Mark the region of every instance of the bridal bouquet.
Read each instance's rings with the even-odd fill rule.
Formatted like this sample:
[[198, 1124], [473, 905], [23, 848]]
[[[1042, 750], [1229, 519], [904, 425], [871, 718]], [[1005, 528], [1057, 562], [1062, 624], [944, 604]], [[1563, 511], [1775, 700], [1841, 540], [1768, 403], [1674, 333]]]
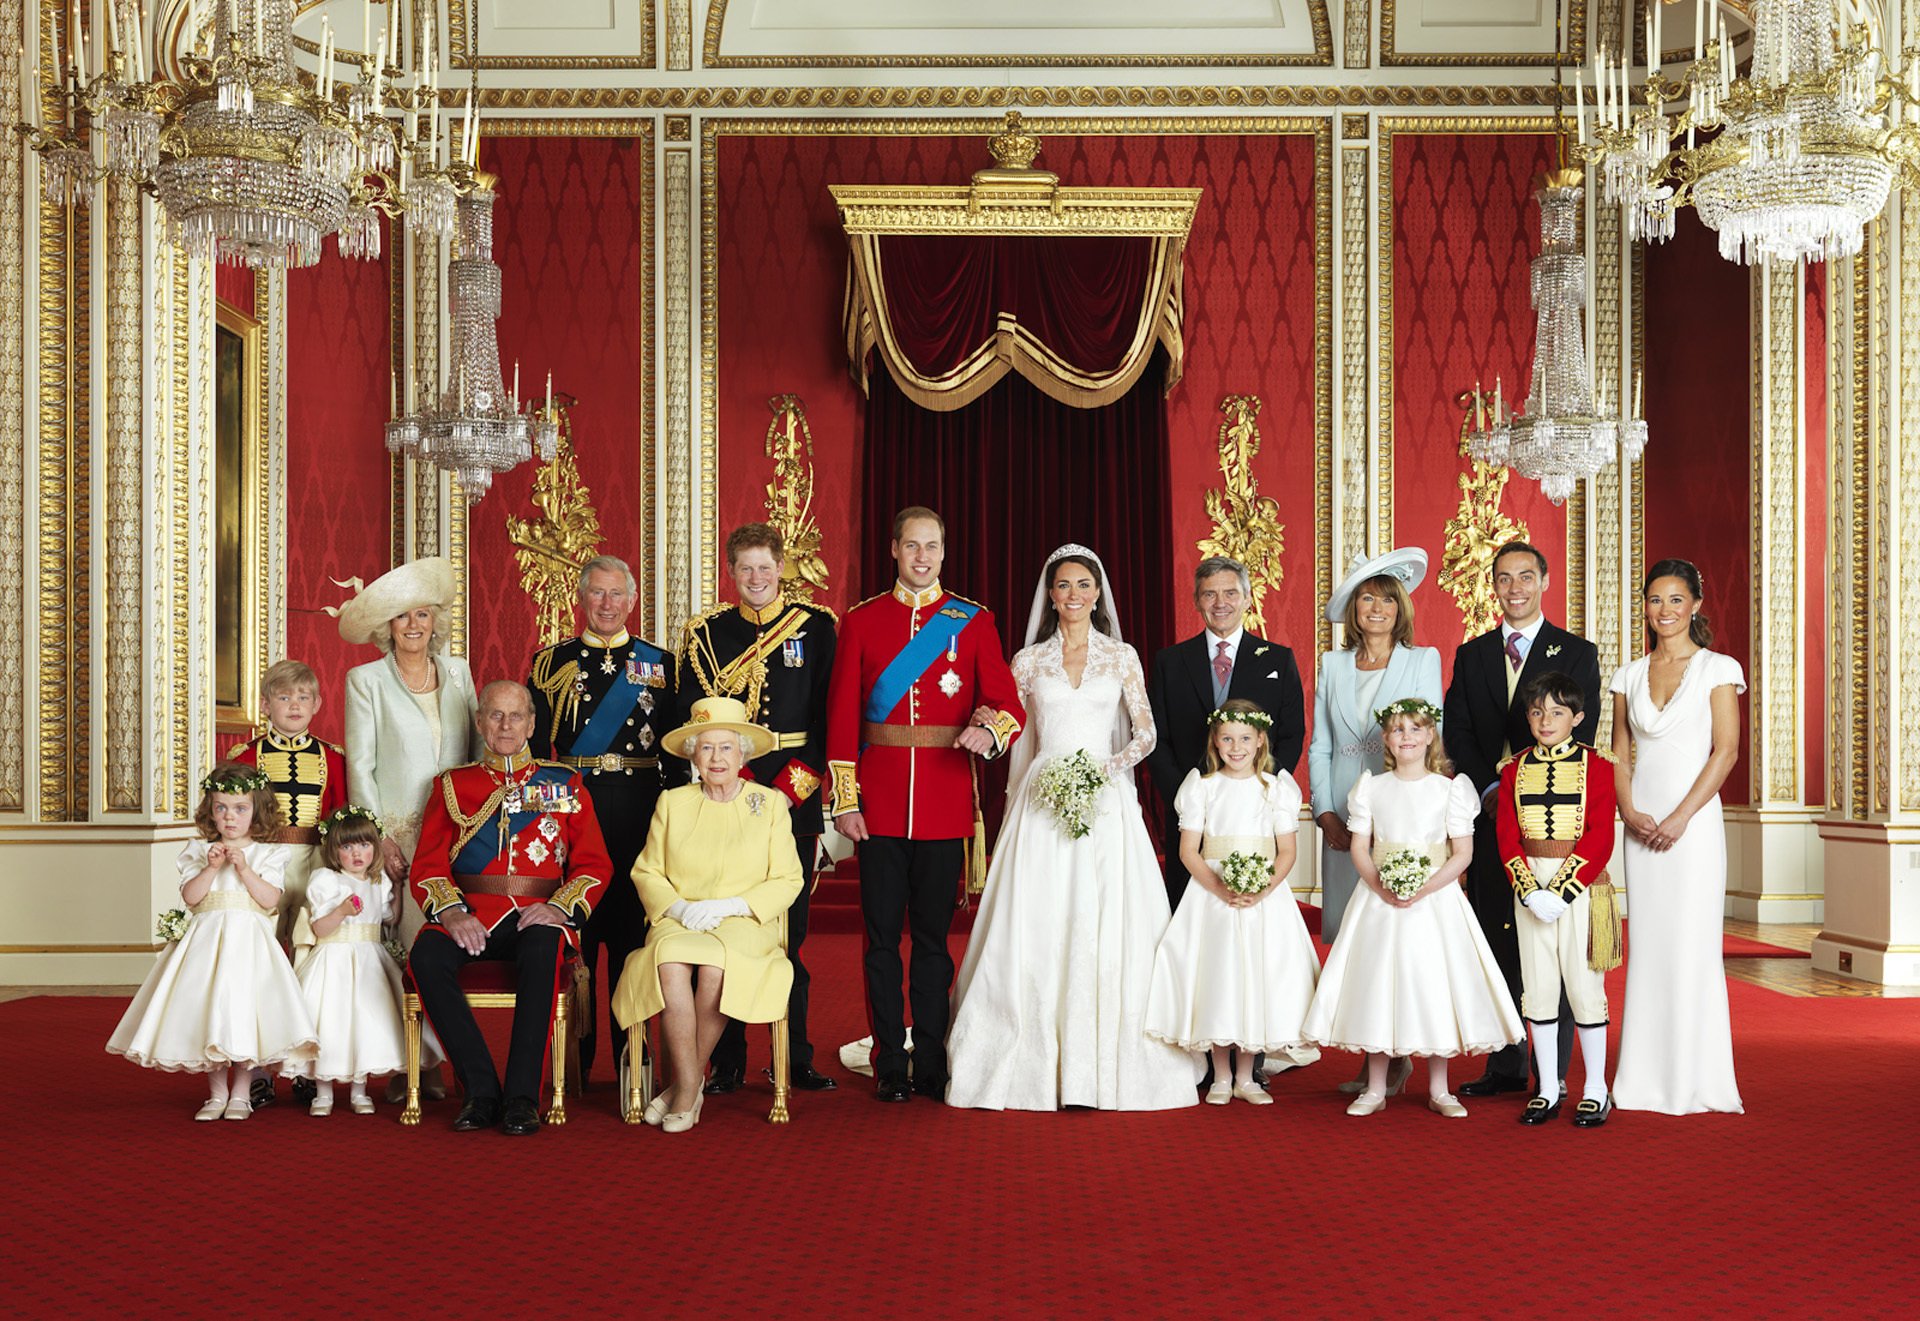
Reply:
[[1083, 749], [1048, 762], [1035, 776], [1032, 793], [1036, 800], [1051, 811], [1070, 838], [1083, 838], [1090, 832], [1093, 819], [1097, 814], [1097, 796], [1109, 781], [1106, 772]]
[[1420, 890], [1431, 874], [1430, 863], [1424, 854], [1411, 850], [1403, 849], [1390, 854], [1379, 862], [1379, 872], [1382, 885], [1398, 898], [1409, 899]]
[[1235, 850], [1219, 862], [1219, 878], [1228, 890], [1240, 896], [1262, 893], [1271, 883], [1272, 866], [1262, 855]]
[[159, 914], [156, 922], [155, 933], [159, 940], [169, 943], [176, 942], [182, 938], [189, 924], [189, 915], [185, 909], [173, 908]]

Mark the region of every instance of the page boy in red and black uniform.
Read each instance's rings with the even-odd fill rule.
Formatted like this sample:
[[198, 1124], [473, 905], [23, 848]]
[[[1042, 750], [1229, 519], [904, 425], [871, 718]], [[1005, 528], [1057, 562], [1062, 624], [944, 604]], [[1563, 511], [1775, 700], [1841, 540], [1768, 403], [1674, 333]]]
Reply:
[[1606, 1081], [1607, 1004], [1602, 970], [1610, 965], [1605, 949], [1618, 946], [1618, 920], [1605, 870], [1613, 849], [1616, 802], [1612, 765], [1604, 755], [1573, 737], [1586, 716], [1581, 686], [1564, 673], [1548, 672], [1528, 681], [1521, 694], [1535, 744], [1509, 759], [1501, 769], [1497, 831], [1501, 863], [1512, 885], [1523, 983], [1522, 1011], [1530, 1026], [1540, 1088], [1520, 1116], [1522, 1124], [1546, 1124], [1561, 1108], [1558, 1068], [1558, 1008], [1563, 990], [1571, 1008], [1585, 1068], [1585, 1083], [1573, 1122], [1582, 1128], [1603, 1125], [1613, 1109]]

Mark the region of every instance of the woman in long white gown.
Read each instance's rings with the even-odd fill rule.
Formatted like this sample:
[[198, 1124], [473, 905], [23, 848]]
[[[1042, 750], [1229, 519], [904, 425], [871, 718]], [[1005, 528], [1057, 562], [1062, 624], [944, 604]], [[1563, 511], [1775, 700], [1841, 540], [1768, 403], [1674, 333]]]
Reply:
[[1719, 791], [1737, 756], [1740, 723], [1737, 698], [1745, 689], [1742, 669], [1734, 658], [1710, 650], [1711, 633], [1700, 616], [1701, 581], [1692, 563], [1668, 559], [1652, 566], [1644, 594], [1653, 650], [1615, 673], [1613, 747], [1620, 812], [1626, 828], [1624, 859], [1630, 932], [1620, 1057], [1612, 1093], [1617, 1108], [1665, 1113], [1743, 1112], [1734, 1069], [1723, 951], [1723, 915], [1726, 890], [1726, 840]]
[[[1147, 1036], [1142, 1026], [1156, 948], [1171, 919], [1162, 876], [1137, 800], [1131, 771], [1156, 741], [1140, 661], [1113, 624], [1104, 568], [1091, 550], [1072, 544], [1054, 552], [1038, 587], [1024, 646], [1011, 666], [1030, 720], [1010, 766], [1009, 804], [954, 992], [954, 1012], [948, 1041], [950, 1105], [989, 1109], [1053, 1110], [1066, 1106], [1150, 1111], [1197, 1104], [1198, 1057]], [[1032, 794], [1034, 779], [1047, 762], [1083, 749], [1109, 772], [1088, 834], [1075, 840]]]

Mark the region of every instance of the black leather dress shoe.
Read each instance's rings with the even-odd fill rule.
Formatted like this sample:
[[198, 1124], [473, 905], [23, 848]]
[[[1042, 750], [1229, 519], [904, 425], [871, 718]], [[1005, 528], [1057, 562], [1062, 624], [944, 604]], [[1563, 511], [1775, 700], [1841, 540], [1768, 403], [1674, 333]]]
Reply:
[[880, 1076], [876, 1084], [876, 1096], [881, 1102], [904, 1103], [912, 1100], [913, 1090], [905, 1074]]
[[262, 1077], [253, 1080], [248, 1091], [251, 1108], [256, 1111], [276, 1104], [275, 1086], [272, 1077]]
[[1528, 1125], [1542, 1125], [1554, 1119], [1561, 1110], [1563, 1098], [1558, 1096], [1550, 1102], [1545, 1097], [1536, 1095], [1530, 1099], [1519, 1117], [1519, 1122]]
[[803, 1066], [791, 1072], [789, 1084], [793, 1089], [814, 1092], [837, 1090], [836, 1080], [819, 1072], [810, 1066]]
[[501, 1121], [502, 1131], [509, 1135], [522, 1136], [538, 1132], [542, 1125], [537, 1105], [532, 1099], [521, 1097], [507, 1099]]
[[464, 1103], [452, 1125], [455, 1132], [471, 1132], [491, 1129], [499, 1122], [501, 1103], [495, 1098], [470, 1099]]
[[723, 1095], [739, 1090], [744, 1081], [744, 1069], [716, 1066], [702, 1089], [706, 1095]]
[[1527, 1083], [1523, 1080], [1501, 1077], [1490, 1074], [1484, 1074], [1478, 1078], [1462, 1084], [1455, 1090], [1459, 1096], [1482, 1097], [1527, 1091]]
[[1583, 1099], [1576, 1107], [1572, 1122], [1573, 1126], [1583, 1128], [1599, 1127], [1605, 1124], [1613, 1111], [1614, 1105], [1610, 1092], [1601, 1102]]
[[925, 1078], [915, 1077], [912, 1084], [913, 1091], [918, 1095], [944, 1103], [949, 1080], [945, 1077], [933, 1078]]
[[309, 1105], [317, 1094], [317, 1084], [313, 1079], [303, 1078], [294, 1078], [291, 1085], [292, 1096], [296, 1104], [303, 1106]]

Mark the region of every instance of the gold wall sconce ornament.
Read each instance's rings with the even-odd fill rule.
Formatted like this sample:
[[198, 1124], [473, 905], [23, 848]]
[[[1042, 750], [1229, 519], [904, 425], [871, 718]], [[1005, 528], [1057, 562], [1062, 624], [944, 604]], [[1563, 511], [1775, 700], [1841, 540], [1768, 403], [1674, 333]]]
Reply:
[[564, 402], [555, 409], [558, 422], [555, 452], [535, 476], [529, 499], [540, 515], [534, 519], [506, 516], [506, 529], [520, 569], [522, 586], [537, 609], [540, 646], [547, 646], [571, 636], [581, 566], [602, 551], [601, 527], [587, 487], [581, 479], [570, 442], [570, 417]]
[[1501, 507], [1510, 472], [1506, 467], [1473, 458], [1471, 440], [1476, 423], [1492, 404], [1493, 396], [1477, 389], [1460, 392], [1454, 397], [1463, 410], [1457, 440], [1459, 453], [1470, 461], [1468, 469], [1456, 478], [1462, 495], [1456, 514], [1445, 523], [1439, 586], [1452, 598], [1462, 618], [1462, 642], [1495, 626], [1501, 613], [1492, 585], [1493, 556], [1502, 544], [1528, 538], [1528, 526], [1509, 517]]
[[830, 573], [820, 554], [823, 535], [811, 512], [814, 488], [811, 432], [800, 397], [783, 393], [767, 400], [773, 415], [765, 437], [764, 452], [774, 460], [774, 479], [765, 487], [768, 521], [780, 531], [785, 545], [785, 560], [782, 570], [782, 589], [790, 599], [812, 603], [816, 592], [827, 592]]
[[1257, 396], [1236, 394], [1223, 397], [1218, 410], [1226, 417], [1218, 431], [1218, 448], [1223, 485], [1204, 496], [1206, 514], [1214, 522], [1211, 534], [1195, 543], [1203, 555], [1230, 557], [1245, 566], [1250, 581], [1251, 599], [1246, 618], [1247, 626], [1256, 633], [1265, 633], [1264, 594], [1280, 585], [1283, 578], [1284, 529], [1276, 500], [1262, 496], [1251, 466], [1261, 446], [1261, 436], [1255, 420], [1263, 404]]

